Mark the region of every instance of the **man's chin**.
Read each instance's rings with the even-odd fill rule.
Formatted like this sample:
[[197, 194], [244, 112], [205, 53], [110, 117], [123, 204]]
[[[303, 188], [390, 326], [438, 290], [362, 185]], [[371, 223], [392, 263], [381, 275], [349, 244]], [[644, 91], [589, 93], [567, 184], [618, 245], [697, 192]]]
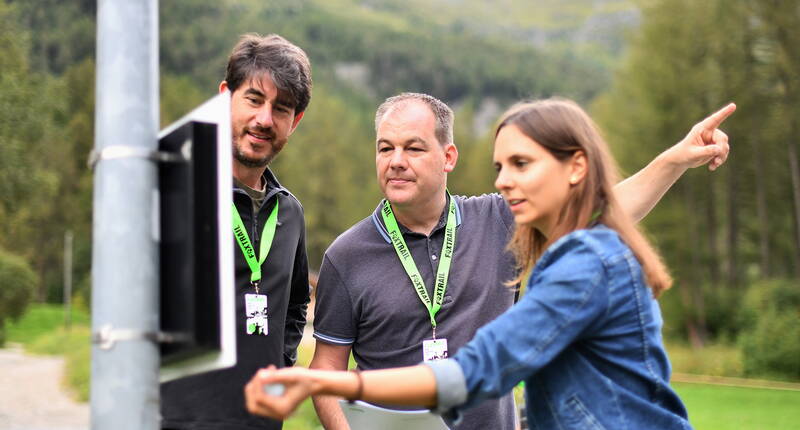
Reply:
[[414, 197], [412, 193], [404, 192], [399, 192], [388, 190], [385, 195], [387, 200], [394, 206], [404, 206], [408, 205], [412, 202]]
[[244, 166], [250, 168], [262, 168], [268, 166], [274, 157], [275, 154], [271, 153], [263, 157], [251, 157], [246, 155], [238, 151], [234, 151], [234, 159]]

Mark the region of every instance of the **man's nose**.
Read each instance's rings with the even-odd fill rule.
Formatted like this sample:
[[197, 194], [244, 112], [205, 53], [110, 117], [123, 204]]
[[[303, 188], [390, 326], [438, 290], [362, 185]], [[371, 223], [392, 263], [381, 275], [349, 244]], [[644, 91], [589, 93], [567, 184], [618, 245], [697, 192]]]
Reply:
[[390, 161], [390, 166], [393, 168], [404, 168], [407, 166], [407, 162], [406, 158], [405, 151], [399, 148], [393, 151]]
[[262, 106], [257, 110], [255, 118], [257, 125], [264, 128], [268, 128], [273, 126], [272, 110], [270, 105], [267, 103]]

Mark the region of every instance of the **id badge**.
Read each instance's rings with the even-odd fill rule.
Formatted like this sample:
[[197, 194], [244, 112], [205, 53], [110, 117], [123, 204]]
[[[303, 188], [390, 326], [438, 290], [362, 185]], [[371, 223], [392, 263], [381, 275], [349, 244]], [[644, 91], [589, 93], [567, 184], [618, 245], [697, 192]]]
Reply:
[[423, 341], [423, 361], [439, 360], [448, 358], [448, 354], [447, 339], [443, 338], [438, 339], [429, 339]]
[[246, 328], [246, 332], [250, 335], [268, 335], [267, 312], [267, 296], [262, 294], [245, 294]]

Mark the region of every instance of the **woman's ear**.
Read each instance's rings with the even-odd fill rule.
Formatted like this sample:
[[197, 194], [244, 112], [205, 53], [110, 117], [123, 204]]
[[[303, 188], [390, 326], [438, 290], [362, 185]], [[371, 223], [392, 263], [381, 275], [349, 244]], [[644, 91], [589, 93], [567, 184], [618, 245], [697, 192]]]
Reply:
[[570, 171], [570, 177], [569, 181], [571, 185], [575, 185], [581, 182], [585, 178], [587, 171], [588, 165], [588, 161], [586, 156], [583, 151], [576, 151], [568, 162]]

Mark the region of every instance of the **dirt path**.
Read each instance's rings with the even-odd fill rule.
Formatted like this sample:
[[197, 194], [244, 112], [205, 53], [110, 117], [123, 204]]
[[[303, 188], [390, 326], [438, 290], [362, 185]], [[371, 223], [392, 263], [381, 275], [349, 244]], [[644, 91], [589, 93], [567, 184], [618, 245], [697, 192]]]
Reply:
[[65, 393], [62, 387], [63, 359], [56, 357], [48, 357], [27, 355], [19, 348], [0, 349], [0, 430], [85, 430], [89, 428], [89, 404], [78, 403]]

